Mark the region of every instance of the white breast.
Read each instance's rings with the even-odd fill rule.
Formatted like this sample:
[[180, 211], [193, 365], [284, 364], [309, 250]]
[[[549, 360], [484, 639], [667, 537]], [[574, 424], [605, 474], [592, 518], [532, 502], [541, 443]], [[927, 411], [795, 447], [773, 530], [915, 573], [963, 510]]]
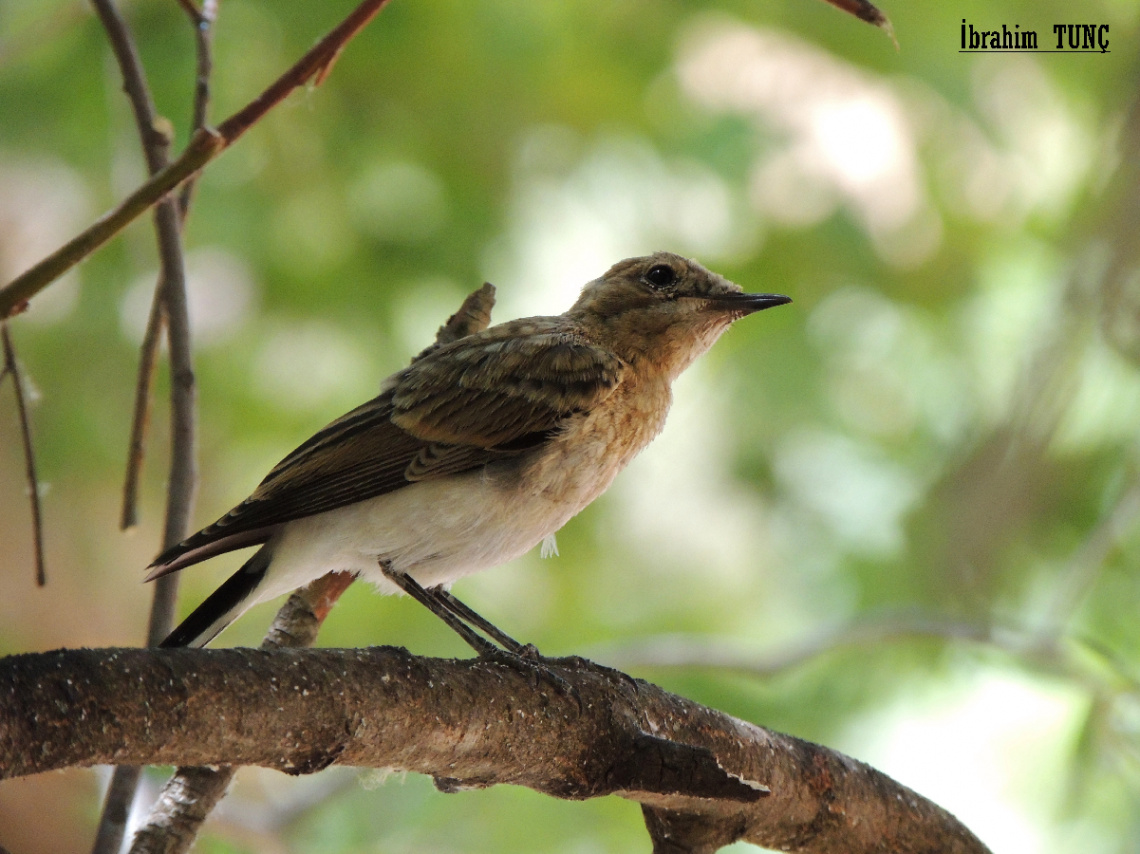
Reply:
[[604, 406], [578, 418], [554, 441], [512, 464], [411, 484], [392, 493], [288, 523], [271, 543], [273, 558], [265, 579], [258, 589], [259, 602], [297, 588], [331, 571], [352, 571], [375, 583], [384, 592], [396, 592], [379, 568], [381, 559], [396, 571], [407, 572], [425, 587], [440, 585], [518, 557], [555, 532], [608, 487], [618, 472], [660, 431], [669, 402], [667, 387], [649, 403], [620, 389]]

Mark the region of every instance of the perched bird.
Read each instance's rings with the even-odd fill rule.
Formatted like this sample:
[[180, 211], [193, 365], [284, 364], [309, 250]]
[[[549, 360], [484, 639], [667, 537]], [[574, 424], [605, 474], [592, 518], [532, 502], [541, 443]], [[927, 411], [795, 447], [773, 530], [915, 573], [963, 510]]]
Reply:
[[455, 579], [518, 557], [548, 537], [603, 492], [615, 477], [662, 429], [671, 401], [671, 383], [739, 317], [791, 301], [785, 295], [744, 293], [739, 286], [679, 255], [663, 252], [618, 262], [604, 276], [587, 284], [576, 302], [564, 315], [513, 320], [429, 349], [386, 381], [379, 395], [323, 428], [274, 467], [251, 496], [214, 523], [161, 554], [150, 567], [149, 580], [231, 550], [258, 545], [258, 551], [163, 641], [163, 646], [202, 646], [252, 605], [300, 587], [331, 571], [353, 572], [386, 592], [405, 591], [439, 614], [480, 652], [486, 649], [472, 624], [509, 648], [518, 645], [446, 592]]

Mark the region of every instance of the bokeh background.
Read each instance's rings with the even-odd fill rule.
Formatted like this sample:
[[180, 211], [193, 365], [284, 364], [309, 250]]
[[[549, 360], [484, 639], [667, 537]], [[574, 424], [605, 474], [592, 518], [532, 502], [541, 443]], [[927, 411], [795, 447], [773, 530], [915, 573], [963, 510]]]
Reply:
[[[841, 749], [875, 765], [955, 812], [998, 852], [1110, 854], [1140, 849], [1140, 484], [1136, 444], [1140, 422], [1140, 4], [1135, 0], [956, 0], [951, 3], [887, 3], [901, 50], [883, 33], [815, 0], [395, 0], [345, 52], [324, 85], [295, 94], [204, 172], [186, 235], [202, 443], [195, 523], [206, 524], [245, 496], [279, 458], [324, 423], [371, 396], [483, 279], [498, 285], [497, 319], [565, 310], [581, 285], [621, 258], [664, 248], [691, 255], [750, 289], [790, 293], [793, 305], [743, 321], [679, 382], [668, 429], [603, 497], [560, 532], [558, 557], [531, 556], [458, 584], [459, 595], [510, 632], [552, 654], [584, 653], [746, 719]], [[46, 515], [49, 586], [33, 585], [30, 524], [10, 381], [0, 388], [0, 652], [140, 643], [150, 598], [141, 572], [159, 547], [167, 450], [167, 378], [159, 377], [140, 526], [128, 536], [116, 529], [137, 356], [157, 267], [151, 224], [144, 219], [37, 299], [11, 330], [37, 399], [32, 413]], [[144, 176], [135, 130], [102, 29], [83, 2], [0, 0], [0, 280], [6, 281], [125, 195]], [[571, 804], [508, 788], [443, 796], [426, 779], [333, 769], [302, 780], [246, 768], [198, 847], [201, 852], [619, 852], [648, 849], [638, 808], [617, 798]], [[347, 12], [349, 3], [223, 0], [216, 29], [213, 119], [242, 106]], [[97, 768], [0, 783], [0, 844], [20, 854], [87, 850], [107, 771]], [[402, 644], [423, 655], [466, 655], [466, 649], [419, 606], [351, 589], [322, 630], [322, 645]], [[160, 111], [186, 139], [194, 63], [190, 26], [171, 0], [126, 2]], [[1020, 25], [1049, 48], [1055, 23], [1110, 24], [1110, 53], [959, 54], [961, 19], [983, 29]], [[203, 598], [241, 559], [230, 555], [184, 573], [182, 614]], [[262, 607], [224, 634], [221, 644], [256, 644], [273, 611]]]

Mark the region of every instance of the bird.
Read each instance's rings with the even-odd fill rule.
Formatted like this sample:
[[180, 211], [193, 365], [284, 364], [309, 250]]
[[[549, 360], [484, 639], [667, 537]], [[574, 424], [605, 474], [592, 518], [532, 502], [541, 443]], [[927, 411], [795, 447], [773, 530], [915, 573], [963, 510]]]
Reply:
[[480, 654], [494, 646], [476, 628], [513, 652], [523, 647], [449, 593], [455, 580], [516, 558], [548, 538], [608, 488], [616, 475], [661, 431], [672, 401], [672, 382], [740, 317], [792, 301], [782, 294], [745, 293], [740, 286], [681, 255], [661, 252], [620, 261], [587, 285], [565, 314], [509, 320], [426, 350], [383, 383], [379, 395], [325, 426], [276, 465], [248, 498], [213, 523], [161, 553], [149, 567], [148, 581], [233, 550], [256, 546], [258, 550], [159, 644], [164, 647], [203, 647], [252, 605], [283, 595], [335, 570], [373, 582], [380, 592], [410, 594], [442, 618]]

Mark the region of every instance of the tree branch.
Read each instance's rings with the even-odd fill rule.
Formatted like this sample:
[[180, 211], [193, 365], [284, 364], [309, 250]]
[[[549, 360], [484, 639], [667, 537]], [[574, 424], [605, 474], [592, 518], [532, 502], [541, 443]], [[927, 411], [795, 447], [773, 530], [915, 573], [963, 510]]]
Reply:
[[[196, 395], [186, 293], [184, 254], [181, 240], [182, 212], [174, 198], [168, 195], [159, 201], [154, 213], [160, 267], [152, 314], [156, 334], [165, 319], [171, 370], [171, 457], [163, 547], [171, 546], [186, 536], [196, 488]], [[154, 176], [169, 165], [170, 123], [158, 116], [132, 33], [113, 0], [92, 0], [109, 40], [124, 81], [124, 88], [133, 113], [149, 175]], [[119, 767], [111, 779], [92, 854], [112, 854], [119, 849], [139, 776], [139, 768]], [[156, 645], [171, 629], [176, 601], [178, 578], [160, 579], [154, 589], [147, 638], [148, 645]], [[144, 350], [141, 359], [128, 477], [134, 454], [136, 427], [145, 426], [155, 353]], [[157, 335], [151, 345], [157, 347]]]
[[792, 852], [986, 852], [986, 848], [950, 814], [873, 769], [829, 749], [756, 727], [610, 669], [578, 659], [550, 660], [549, 669], [574, 690], [567, 692], [525, 670], [482, 659], [463, 661], [418, 658], [401, 649], [381, 647], [361, 650], [235, 649], [207, 650], [67, 650], [14, 656], [0, 661], [0, 775], [7, 777], [99, 763], [164, 764], [254, 764], [294, 774], [311, 773], [333, 764], [390, 768], [429, 774], [445, 792], [510, 782], [568, 800], [617, 794], [645, 805], [659, 850], [700, 851], [739, 840]]
[[0, 382], [7, 375], [11, 375], [13, 384], [25, 464], [25, 473], [32, 519], [33, 549], [36, 583], [41, 587], [46, 585], [46, 574], [44, 550], [42, 514], [36, 465], [23, 377], [15, 352], [7, 322], [0, 320], [0, 340], [2, 348], [2, 363], [0, 367]]
[[[823, 627], [804, 638], [767, 651], [703, 636], [681, 635], [658, 635], [604, 648], [604, 657], [625, 667], [687, 667], [734, 672], [754, 677], [769, 678], [805, 664], [824, 654], [851, 647], [874, 647], [900, 640], [932, 638], [943, 640], [961, 640], [997, 644], [1000, 631], [989, 625], [914, 611], [894, 611], [868, 616], [840, 625]], [[1008, 650], [1013, 643], [1000, 645]]]
[[26, 271], [0, 290], [0, 318], [10, 317], [19, 306], [97, 249], [153, 205], [196, 173], [208, 162], [230, 145], [296, 88], [315, 78], [318, 83], [326, 75], [345, 46], [390, 0], [365, 0], [356, 9], [253, 101], [220, 124], [217, 129], [204, 128], [195, 133], [180, 157], [153, 176], [116, 207], [70, 241]]
[[138, 493], [149, 430], [153, 383], [156, 369], [161, 338], [166, 326], [165, 311], [160, 288], [156, 288], [143, 338], [140, 347], [139, 361], [125, 473], [120, 520], [120, 528], [125, 531], [135, 527], [138, 521]]
[[[204, 0], [200, 10], [190, 0], [178, 0], [187, 13], [194, 28], [196, 47], [196, 66], [195, 89], [191, 122], [191, 127], [195, 132], [205, 127], [207, 123], [210, 94], [210, 78], [213, 66], [212, 52], [213, 26], [217, 16], [218, 0]], [[179, 208], [184, 222], [189, 211], [197, 179], [195, 175], [182, 186], [179, 198]]]
[[899, 46], [891, 22], [885, 14], [868, 0], [824, 0], [829, 4], [885, 31], [891, 39], [897, 50]]
[[[167, 318], [162, 287], [156, 287], [146, 328], [140, 348], [140, 358], [124, 484], [120, 526], [124, 531], [137, 525], [138, 488], [145, 453], [149, 423], [151, 393], [159, 346]], [[187, 13], [194, 27], [197, 63], [191, 124], [192, 132], [205, 128], [210, 94], [209, 79], [212, 69], [212, 35], [217, 13], [217, 0], [207, 0], [200, 11], [190, 0], [180, 0], [180, 4]], [[180, 227], [184, 227], [188, 215], [197, 178], [198, 172], [183, 184], [178, 200]], [[131, 76], [141, 76], [142, 70], [140, 66]], [[167, 159], [164, 153], [161, 165], [165, 167]], [[148, 91], [143, 80], [143, 92]]]

